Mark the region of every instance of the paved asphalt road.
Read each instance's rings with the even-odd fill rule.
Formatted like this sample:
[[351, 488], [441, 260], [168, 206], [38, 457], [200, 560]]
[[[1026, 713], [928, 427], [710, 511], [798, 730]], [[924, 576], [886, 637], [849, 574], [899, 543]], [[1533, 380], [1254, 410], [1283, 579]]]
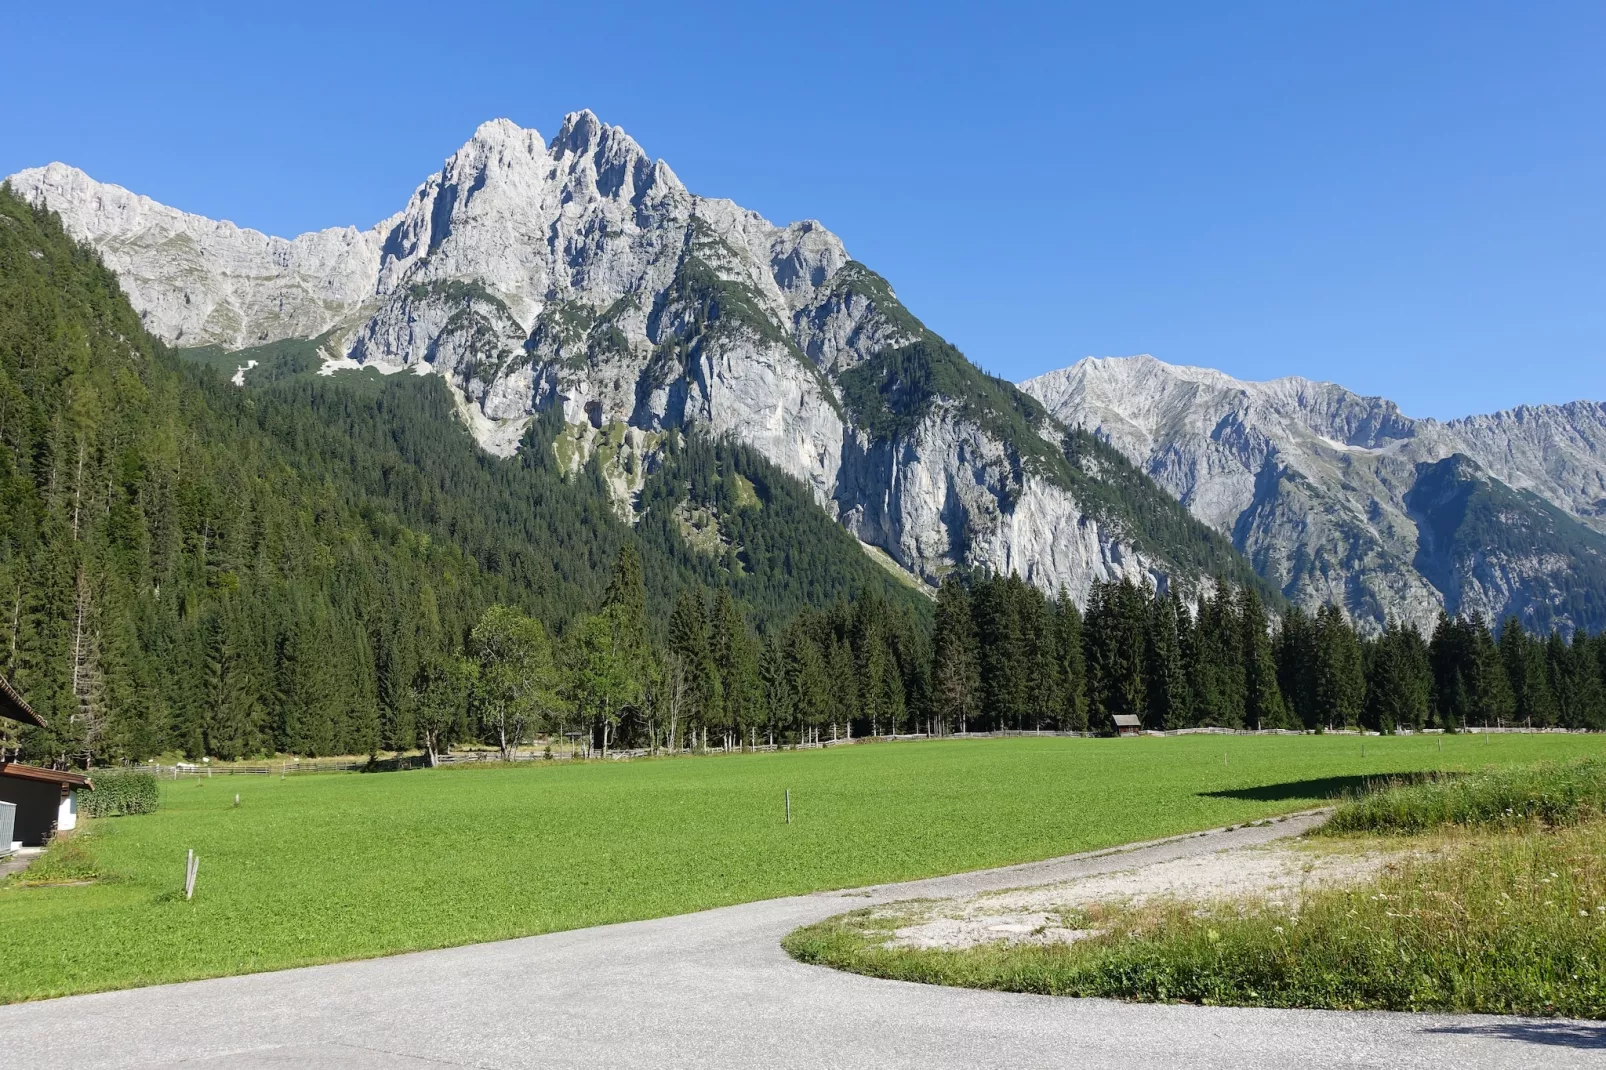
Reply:
[[1182, 838], [1117, 853], [1109, 852], [899, 885], [766, 901], [695, 914], [396, 957], [0, 1007], [0, 1068], [192, 1067], [221, 1070], [256, 1068], [606, 1067], [931, 1068], [949, 1067], [1200, 1068], [1290, 1070], [1321, 1067], [1456, 1068], [1606, 1067], [1606, 1025], [1496, 1018], [1159, 1006], [961, 990], [871, 979], [795, 963], [778, 947], [780, 938], [795, 926], [876, 901], [1024, 886], [1267, 840], [1304, 828], [1309, 818], [1279, 824]]

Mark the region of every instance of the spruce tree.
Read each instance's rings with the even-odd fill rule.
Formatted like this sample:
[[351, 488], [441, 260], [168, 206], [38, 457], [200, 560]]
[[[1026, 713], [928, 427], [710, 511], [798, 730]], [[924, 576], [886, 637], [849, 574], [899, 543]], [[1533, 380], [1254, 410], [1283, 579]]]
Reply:
[[1316, 620], [1316, 653], [1315, 694], [1316, 714], [1321, 725], [1329, 729], [1343, 729], [1358, 726], [1364, 709], [1367, 688], [1359, 640], [1339, 606], [1329, 603], [1319, 610]]
[[1253, 588], [1245, 586], [1239, 593], [1239, 618], [1245, 686], [1245, 718], [1248, 725], [1256, 729], [1285, 727], [1288, 717], [1283, 697], [1278, 682], [1269, 621], [1262, 602]]
[[1087, 701], [1087, 675], [1084, 648], [1082, 615], [1066, 591], [1061, 587], [1055, 606], [1055, 619], [1060, 665], [1059, 679], [1062, 687], [1058, 702], [1061, 729], [1068, 731], [1085, 732], [1088, 726]]
[[943, 582], [937, 594], [932, 643], [934, 695], [939, 732], [965, 731], [976, 710], [979, 685], [975, 627], [972, 619], [970, 593], [956, 574], [950, 574]]

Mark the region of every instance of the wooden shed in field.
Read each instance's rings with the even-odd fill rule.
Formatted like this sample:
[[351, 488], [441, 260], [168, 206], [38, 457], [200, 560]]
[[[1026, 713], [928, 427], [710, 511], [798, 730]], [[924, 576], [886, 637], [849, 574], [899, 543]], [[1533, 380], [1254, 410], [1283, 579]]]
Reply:
[[[43, 845], [55, 832], [71, 830], [77, 825], [77, 793], [81, 790], [93, 790], [92, 780], [84, 774], [36, 767], [15, 762], [0, 762], [0, 801], [15, 804], [14, 826], [8, 843], [0, 844], [0, 853], [17, 847]], [[45, 721], [32, 709], [6, 680], [0, 677], [0, 716], [29, 726], [46, 727]]]
[[1133, 715], [1115, 714], [1113, 718], [1118, 736], [1137, 736], [1141, 734], [1142, 728], [1140, 719]]

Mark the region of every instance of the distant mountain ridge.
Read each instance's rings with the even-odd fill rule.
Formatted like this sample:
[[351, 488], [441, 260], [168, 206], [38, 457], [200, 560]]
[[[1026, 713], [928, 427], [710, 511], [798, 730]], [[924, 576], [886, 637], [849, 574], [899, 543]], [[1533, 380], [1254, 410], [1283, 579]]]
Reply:
[[1074, 448], [1065, 426], [1012, 384], [984, 375], [904, 308], [885, 279], [851, 259], [838, 238], [812, 220], [777, 226], [729, 201], [698, 197], [619, 129], [577, 111], [549, 141], [504, 119], [486, 123], [390, 218], [366, 230], [345, 227], [282, 240], [179, 212], [55, 163], [8, 179], [20, 196], [59, 212], [69, 234], [92, 245], [117, 275], [148, 329], [171, 344], [231, 351], [293, 339], [316, 339], [329, 369], [359, 366], [439, 372], [458, 393], [460, 413], [487, 451], [514, 453], [534, 413], [558, 409], [568, 429], [552, 446], [558, 459], [575, 471], [599, 452], [621, 516], [636, 522], [645, 479], [663, 463], [665, 435], [683, 429], [742, 442], [806, 486], [831, 517], [928, 585], [957, 567], [1020, 574], [1039, 587], [1083, 596], [1093, 582], [1125, 576], [1197, 591], [1214, 575], [1260, 583], [1225, 538], [1193, 520], [1114, 451], [1095, 443]]
[[[1444, 422], [1406, 417], [1393, 402], [1296, 377], [1250, 383], [1213, 370], [1170, 365], [1148, 356], [1089, 359], [1020, 384], [1062, 422], [1093, 431], [1140, 467], [1204, 521], [1229, 536], [1260, 573], [1298, 604], [1335, 601], [1360, 620], [1380, 624], [1388, 613], [1427, 627], [1440, 610], [1476, 610], [1496, 619], [1515, 612], [1531, 627], [1606, 627], [1606, 405], [1592, 402], [1531, 406]], [[1477, 522], [1477, 531], [1449, 528], [1446, 512], [1427, 503], [1471, 499], [1479, 508], [1458, 512], [1456, 524]], [[1526, 533], [1529, 540], [1493, 537], [1497, 528]]]

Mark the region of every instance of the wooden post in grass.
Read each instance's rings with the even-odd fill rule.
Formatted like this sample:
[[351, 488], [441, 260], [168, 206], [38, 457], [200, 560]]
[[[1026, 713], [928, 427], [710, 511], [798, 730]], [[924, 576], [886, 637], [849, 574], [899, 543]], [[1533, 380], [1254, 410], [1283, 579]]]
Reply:
[[185, 885], [185, 897], [187, 901], [192, 899], [198, 870], [199, 858], [192, 849], [188, 849], [187, 854]]
[[785, 794], [785, 806], [786, 824], [791, 825], [790, 789], [786, 789]]

